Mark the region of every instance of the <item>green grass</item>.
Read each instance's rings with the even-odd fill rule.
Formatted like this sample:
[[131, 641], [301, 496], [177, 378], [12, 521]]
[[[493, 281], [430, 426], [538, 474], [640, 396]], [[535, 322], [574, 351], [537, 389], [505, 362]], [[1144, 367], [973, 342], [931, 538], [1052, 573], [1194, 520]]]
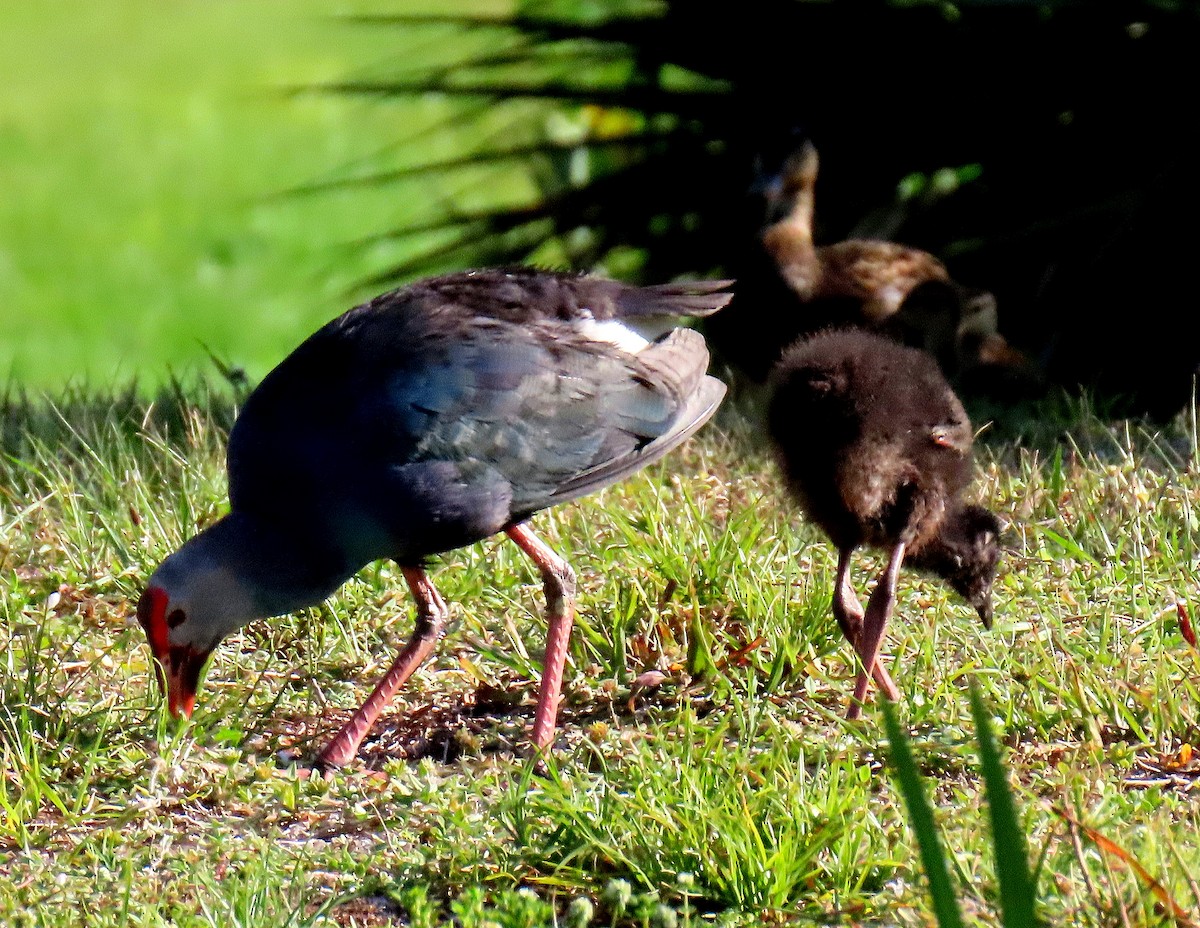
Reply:
[[[988, 715], [976, 686], [970, 688], [972, 712], [979, 747], [980, 763], [992, 829], [992, 845], [1000, 890], [999, 919], [1006, 928], [1035, 928], [1039, 923], [1035, 915], [1037, 889], [1030, 868], [1024, 832], [1018, 819], [1004, 766], [997, 748]], [[923, 870], [929, 883], [930, 898], [939, 928], [962, 928], [963, 923], [957, 900], [958, 894], [949, 873], [947, 854], [938, 835], [933, 812], [921, 782], [920, 774], [906, 735], [900, 726], [893, 706], [885, 702], [881, 706], [887, 731], [892, 763], [914, 835], [918, 842]]]
[[452, 54], [466, 39], [450, 26], [398, 32], [337, 21], [332, 14], [395, 9], [384, 0], [222, 0], [163, 4], [142, 0], [5, 3], [0, 10], [0, 276], [0, 378], [38, 387], [139, 378], [160, 384], [170, 370], [190, 372], [207, 365], [206, 348], [259, 378], [306, 334], [365, 294], [359, 283], [431, 238], [363, 241], [454, 201], [522, 186], [517, 170], [478, 172], [469, 177], [415, 176], [378, 189], [346, 188], [299, 196], [277, 196], [291, 188], [409, 166], [465, 149], [483, 133], [501, 130], [484, 119], [463, 119], [464, 105], [433, 95], [385, 103], [308, 93], [289, 95], [289, 88], [365, 74], [399, 62], [414, 68]]
[[[877, 706], [860, 726], [841, 719], [856, 668], [828, 613], [835, 560], [830, 547], [784, 505], [770, 464], [736, 415], [634, 480], [535, 519], [537, 527], [578, 569], [580, 596], [559, 739], [549, 776], [533, 776], [525, 748], [543, 635], [541, 585], [526, 559], [507, 542], [489, 541], [444, 557], [433, 573], [453, 612], [448, 639], [363, 747], [358, 764], [328, 782], [303, 778], [284, 752], [309, 753], [363, 697], [408, 633], [411, 609], [394, 566], [372, 566], [319, 609], [247, 627], [216, 653], [190, 726], [166, 718], [132, 606], [155, 563], [226, 506], [222, 448], [237, 405], [231, 390], [192, 376], [214, 354], [258, 376], [320, 322], [348, 306], [355, 283], [423, 242], [352, 244], [440, 205], [522, 194], [521, 177], [478, 169], [367, 188], [273, 197], [290, 187], [447, 158], [477, 137], [507, 136], [497, 113], [460, 120], [442, 98], [375, 103], [280, 92], [289, 85], [391, 69], [398, 34], [328, 21], [334, 0], [86, 4], [70, 0], [0, 9], [0, 374], [55, 398], [27, 400], [16, 386], [0, 402], [0, 924], [18, 926], [383, 924], [488, 926], [815, 923], [928, 925], [933, 916]], [[912, 745], [965, 924], [996, 925], [1006, 904], [978, 764], [969, 683], [984, 693], [1037, 883], [1039, 915], [1052, 925], [1170, 924], [1169, 911], [1200, 912], [1197, 844], [1198, 657], [1180, 635], [1176, 603], [1196, 614], [1200, 484], [1194, 420], [1160, 433], [1104, 425], [1083, 411], [1066, 441], [983, 449], [975, 495], [1011, 520], [991, 634], [938, 584], [906, 574], [887, 647], [903, 697], [896, 714]], [[467, 41], [449, 28], [412, 34], [406, 60], [420, 66]], [[861, 585], [881, 564], [864, 554], [855, 567]], [[126, 393], [98, 386], [134, 378], [142, 383]]]
[[[931, 916], [917, 848], [889, 770], [882, 713], [874, 706], [861, 726], [841, 719], [855, 667], [828, 614], [834, 551], [784, 506], [769, 463], [734, 419], [637, 478], [535, 520], [580, 573], [580, 619], [567, 672], [560, 736], [549, 776], [532, 776], [525, 749], [543, 628], [540, 582], [514, 546], [491, 540], [445, 557], [432, 574], [452, 606], [452, 631], [348, 769], [330, 782], [302, 778], [276, 754], [311, 750], [364, 695], [409, 629], [410, 607], [393, 566], [371, 567], [319, 609], [250, 626], [218, 650], [190, 726], [166, 719], [131, 606], [156, 561], [225, 506], [221, 455], [232, 399], [202, 385], [161, 393], [150, 411], [139, 396], [64, 395], [58, 409], [11, 400], [3, 411], [0, 522], [0, 923], [59, 926], [86, 907], [99, 925], [352, 923], [401, 911], [413, 924], [536, 925], [552, 920], [622, 925], [803, 923], [926, 924]], [[1038, 911], [1049, 924], [1110, 925], [1121, 907], [1132, 924], [1163, 924], [1162, 897], [1195, 914], [1197, 761], [1197, 657], [1180, 636], [1175, 602], [1196, 611], [1197, 454], [1188, 422], [1163, 435], [1083, 421], [1060, 452], [984, 448], [975, 493], [1012, 521], [991, 634], [938, 584], [906, 573], [887, 647], [903, 697], [897, 712], [921, 768], [966, 924], [996, 924], [1003, 896], [977, 764], [969, 681], [984, 693], [1032, 861], [1042, 858]], [[1058, 809], [1120, 848], [1120, 855], [1072, 828]], [[861, 585], [880, 563], [864, 554], [855, 568]], [[659, 686], [630, 689], [648, 669], [664, 675]], [[1156, 889], [1120, 856], [1125, 854], [1162, 885]]]

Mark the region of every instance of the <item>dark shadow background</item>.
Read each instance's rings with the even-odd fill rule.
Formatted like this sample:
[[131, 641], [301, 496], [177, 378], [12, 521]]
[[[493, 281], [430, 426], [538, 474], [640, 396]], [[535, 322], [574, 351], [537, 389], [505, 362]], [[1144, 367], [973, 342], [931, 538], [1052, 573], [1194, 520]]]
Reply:
[[[367, 20], [376, 28], [448, 28], [495, 33], [485, 52], [435, 68], [352, 80], [320, 90], [387, 97], [433, 92], [477, 100], [493, 108], [526, 107], [533, 127], [546, 107], [624, 114], [625, 120], [567, 142], [536, 131], [517, 146], [500, 139], [458, 159], [459, 165], [520, 158], [538, 179], [538, 199], [474, 211], [453, 208], [419, 231], [450, 230], [446, 242], [382, 275], [389, 282], [466, 265], [537, 259], [549, 239], [559, 241], [556, 263], [644, 280], [717, 273], [738, 277], [738, 298], [709, 337], [736, 367], [749, 339], [762, 338], [781, 309], [777, 286], [756, 247], [764, 202], [753, 190], [756, 174], [778, 163], [802, 136], [812, 137], [822, 154], [817, 201], [818, 243], [854, 236], [886, 237], [929, 250], [946, 261], [954, 278], [997, 295], [1002, 333], [1031, 356], [1052, 382], [1098, 390], [1111, 413], [1168, 416], [1187, 402], [1200, 351], [1192, 322], [1196, 304], [1192, 268], [1200, 194], [1189, 139], [1196, 130], [1200, 17], [1195, 3], [1032, 2], [887, 3], [856, 0], [633, 3], [530, 3], [511, 19], [400, 16]], [[587, 153], [587, 177], [578, 179], [579, 151]], [[353, 181], [387, 185], [384, 174]]]

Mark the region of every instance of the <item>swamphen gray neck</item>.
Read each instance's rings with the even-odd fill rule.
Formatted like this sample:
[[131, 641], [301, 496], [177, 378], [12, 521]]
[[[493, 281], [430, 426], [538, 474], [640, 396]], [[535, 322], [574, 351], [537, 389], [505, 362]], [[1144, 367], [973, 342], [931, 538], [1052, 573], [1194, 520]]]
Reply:
[[[974, 607], [988, 628], [992, 618], [991, 590], [999, 555], [1000, 521], [983, 507], [964, 505], [959, 497], [971, 477], [972, 427], [962, 406], [931, 356], [863, 330], [826, 331], [792, 346], [784, 353], [773, 374], [774, 391], [769, 410], [769, 429], [786, 483], [806, 514], [830, 536], [840, 553], [833, 608], [840, 627], [863, 661], [849, 715], [856, 718], [872, 675], [891, 700], [899, 694], [877, 654], [892, 608], [899, 569], [906, 556], [912, 565], [938, 574]], [[889, 562], [872, 595], [865, 616], [849, 581], [851, 552], [862, 544], [889, 550]]]
[[247, 621], [316, 604], [373, 559], [398, 561], [419, 608], [415, 633], [375, 691], [318, 759], [326, 767], [347, 763], [383, 707], [433, 648], [448, 610], [423, 569], [426, 558], [505, 531], [537, 564], [546, 586], [550, 632], [532, 739], [540, 750], [551, 744], [573, 607], [573, 573], [523, 522], [538, 511], [607, 486], [657, 459], [695, 432], [714, 413], [725, 391], [721, 382], [705, 375], [709, 353], [699, 332], [673, 327], [673, 317], [709, 315], [729, 301], [728, 282], [699, 282], [639, 288], [603, 279], [518, 268], [455, 274], [412, 284], [354, 308], [316, 332], [268, 375], [247, 400], [231, 432], [227, 458], [231, 513], [168, 557], [152, 577], [137, 611], [166, 677], [172, 711], [190, 715], [201, 666], [221, 638]]

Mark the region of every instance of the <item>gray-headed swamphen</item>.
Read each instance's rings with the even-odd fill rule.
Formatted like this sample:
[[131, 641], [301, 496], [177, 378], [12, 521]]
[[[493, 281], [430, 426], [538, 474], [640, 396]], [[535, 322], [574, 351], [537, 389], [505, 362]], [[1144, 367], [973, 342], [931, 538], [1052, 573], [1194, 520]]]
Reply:
[[674, 325], [677, 317], [709, 315], [729, 301], [728, 280], [639, 287], [595, 277], [513, 268], [462, 272], [425, 280], [380, 296], [327, 323], [277, 366], [248, 397], [230, 434], [227, 459], [231, 511], [168, 557], [154, 573], [137, 607], [175, 715], [191, 716], [202, 666], [223, 638], [250, 620], [283, 614], [319, 603], [372, 560], [389, 558], [397, 562], [418, 607], [413, 635], [372, 693], [316, 760], [325, 768], [347, 764], [387, 703], [434, 648], [449, 610], [425, 572], [428, 557], [504, 532], [535, 562], [544, 581], [549, 629], [531, 740], [540, 752], [551, 746], [574, 607], [574, 572], [525, 522], [537, 511], [591, 493], [653, 462], [688, 438], [713, 415], [726, 389], [706, 372], [709, 353], [700, 333]]

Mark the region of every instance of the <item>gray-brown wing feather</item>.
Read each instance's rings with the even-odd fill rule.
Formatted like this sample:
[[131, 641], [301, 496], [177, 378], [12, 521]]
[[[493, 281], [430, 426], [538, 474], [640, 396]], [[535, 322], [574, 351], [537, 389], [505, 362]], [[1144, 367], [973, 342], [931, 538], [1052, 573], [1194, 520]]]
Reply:
[[705, 377], [677, 418], [675, 426], [669, 431], [651, 442], [621, 457], [613, 459], [567, 482], [558, 488], [551, 501], [555, 504], [587, 495], [615, 482], [658, 460], [689, 438], [712, 418], [727, 391], [725, 384], [713, 377]]
[[660, 457], [699, 428], [713, 414], [725, 390], [720, 382], [705, 376], [708, 354], [702, 335], [678, 328], [635, 355], [609, 345], [558, 332], [549, 339], [537, 327], [488, 323], [474, 327], [470, 336], [445, 349], [445, 358], [430, 367], [436, 381], [439, 369], [455, 372], [432, 389], [429, 381], [395, 384], [391, 392], [402, 422], [420, 414], [423, 421], [413, 460], [482, 460], [504, 475], [511, 487], [514, 518], [599, 489]]

